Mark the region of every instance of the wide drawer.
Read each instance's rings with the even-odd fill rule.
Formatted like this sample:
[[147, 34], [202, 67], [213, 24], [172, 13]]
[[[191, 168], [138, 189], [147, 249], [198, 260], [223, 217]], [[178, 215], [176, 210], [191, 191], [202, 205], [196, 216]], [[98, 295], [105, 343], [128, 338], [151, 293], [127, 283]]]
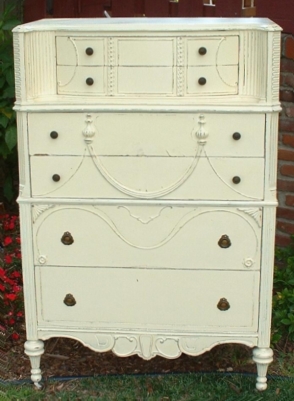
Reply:
[[[29, 140], [29, 149], [30, 155], [46, 154], [51, 155], [83, 155], [86, 147], [87, 131], [91, 134], [93, 146], [96, 155], [113, 156], [194, 156], [199, 146], [199, 139], [205, 139], [205, 151], [208, 156], [257, 157], [264, 157], [265, 114], [209, 113], [129, 113], [97, 113], [88, 115], [81, 113], [29, 113], [28, 118]], [[200, 138], [197, 136], [197, 132], [201, 132]]]
[[[257, 326], [259, 290], [259, 272], [241, 272], [172, 271], [137, 269], [107, 269], [55, 267], [36, 267], [36, 284], [37, 292], [38, 324], [43, 326], [50, 325], [58, 326], [95, 327], [101, 330], [109, 328], [114, 329], [124, 328], [133, 329], [170, 329], [183, 332], [191, 331], [198, 332], [207, 330], [217, 332], [247, 331], [251, 332], [257, 330]], [[71, 307], [65, 304], [70, 303]]]
[[32, 197], [107, 198], [166, 199], [181, 199], [242, 200], [262, 200], [264, 195], [264, 158], [232, 158], [186, 157], [148, 157], [144, 156], [130, 157], [99, 157], [93, 154], [89, 156], [32, 156], [30, 160]]
[[261, 231], [262, 213], [258, 208], [191, 207], [157, 206], [135, 206], [118, 204], [111, 206], [101, 205], [97, 206], [75, 205], [54, 206], [50, 205], [35, 205], [32, 209], [34, 225], [34, 254], [35, 264], [66, 266], [125, 267], [188, 269], [248, 270], [257, 270], [260, 266]]

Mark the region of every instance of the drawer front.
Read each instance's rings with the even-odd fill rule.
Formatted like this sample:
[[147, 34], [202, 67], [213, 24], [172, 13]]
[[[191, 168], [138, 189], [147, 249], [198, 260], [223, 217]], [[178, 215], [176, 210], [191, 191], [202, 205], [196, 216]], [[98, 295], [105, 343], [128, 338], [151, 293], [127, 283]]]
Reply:
[[[213, 331], [217, 332], [232, 331], [257, 331], [259, 272], [233, 272], [177, 271], [171, 271], [136, 269], [108, 269], [43, 267], [36, 267], [36, 281], [38, 305], [38, 324], [44, 326], [48, 324], [85, 327], [90, 326], [102, 329], [112, 328], [145, 329], [169, 329], [182, 331]], [[72, 306], [67, 306], [64, 302], [69, 303], [70, 297], [65, 297], [70, 293], [74, 299], [72, 303], [77, 302]], [[218, 305], [229, 310], [219, 310]]]
[[[207, 155], [211, 157], [219, 156], [246, 157], [264, 157], [264, 149], [265, 114], [203, 114], [203, 121], [201, 121], [199, 113], [99, 113], [91, 115], [89, 120], [93, 122], [88, 124], [93, 133], [93, 146], [97, 155], [110, 156], [195, 156], [195, 150], [198, 146], [197, 139], [197, 132], [201, 127], [200, 122], [203, 122], [204, 129], [207, 134], [205, 148]], [[46, 154], [51, 155], [84, 155], [86, 146], [83, 133], [87, 127], [87, 115], [80, 113], [37, 113], [28, 115], [29, 125], [29, 149], [30, 155]]]
[[66, 66], [58, 66], [57, 68], [58, 94], [65, 94], [77, 95], [86, 94], [104, 94], [106, 90], [105, 72], [104, 67], [94, 67]]
[[190, 66], [195, 66], [238, 65], [239, 61], [239, 36], [227, 36], [225, 37], [208, 37], [188, 39], [187, 42], [187, 47], [188, 57], [187, 64]]
[[264, 160], [260, 158], [243, 158], [171, 157], [135, 157], [57, 156], [32, 156], [30, 160], [31, 168], [31, 175], [32, 197], [104, 198], [169, 199], [258, 200], [263, 199], [264, 177]]
[[57, 65], [62, 66], [102, 66], [106, 65], [106, 53], [105, 48], [106, 44], [104, 39], [95, 38], [87, 37], [89, 38], [81, 37], [56, 37], [56, 45]]
[[210, 95], [219, 94], [238, 94], [238, 66], [207, 66], [195, 67], [189, 66], [187, 70], [187, 94], [205, 94], [203, 95], [212, 94]]
[[125, 267], [192, 269], [240, 270], [245, 271], [259, 269], [262, 212], [257, 208], [227, 208], [152, 206], [119, 205], [113, 206], [64, 206], [46, 207], [33, 206], [35, 264], [42, 264], [64, 266]]

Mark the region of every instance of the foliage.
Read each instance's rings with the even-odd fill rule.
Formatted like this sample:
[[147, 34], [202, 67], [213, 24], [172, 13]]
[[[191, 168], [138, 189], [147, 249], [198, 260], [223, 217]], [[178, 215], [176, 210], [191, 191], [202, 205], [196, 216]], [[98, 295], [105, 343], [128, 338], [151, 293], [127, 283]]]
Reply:
[[16, 129], [16, 122], [15, 113], [13, 110], [13, 106], [15, 98], [14, 71], [13, 58], [13, 52], [12, 35], [11, 30], [21, 22], [13, 18], [13, 13], [14, 5], [9, 5], [0, 16], [0, 150], [1, 168], [4, 169], [5, 178], [4, 187], [4, 195], [8, 200], [12, 200], [14, 195], [13, 186], [13, 174], [15, 171], [17, 166], [16, 145], [17, 140]]
[[3, 252], [0, 254], [4, 256], [0, 258], [0, 296], [1, 314], [0, 328], [8, 334], [12, 340], [19, 340], [19, 327], [23, 320], [23, 303], [22, 284], [21, 261], [20, 241], [19, 232], [19, 220], [18, 216], [5, 214], [0, 216], [0, 228], [2, 225], [3, 238], [1, 238]]
[[133, 376], [122, 375], [118, 376], [106, 375], [89, 379], [65, 381], [57, 381], [49, 380], [42, 391], [36, 391], [32, 385], [15, 386], [9, 385], [4, 389], [8, 400], [28, 400], [32, 401], [49, 400], [56, 400], [67, 401], [71, 400], [100, 401], [181, 401], [284, 401], [293, 400], [294, 384], [293, 379], [283, 380], [270, 380], [268, 388], [265, 392], [258, 392], [255, 388], [255, 377], [238, 374], [231, 375], [217, 374], [205, 374], [176, 374]]
[[272, 342], [274, 343], [278, 342], [281, 338], [286, 337], [291, 341], [294, 341], [294, 235], [292, 238], [292, 242], [288, 247], [281, 249], [277, 249], [276, 254], [277, 261], [283, 266], [281, 267], [275, 267], [274, 284], [273, 309], [273, 331]]

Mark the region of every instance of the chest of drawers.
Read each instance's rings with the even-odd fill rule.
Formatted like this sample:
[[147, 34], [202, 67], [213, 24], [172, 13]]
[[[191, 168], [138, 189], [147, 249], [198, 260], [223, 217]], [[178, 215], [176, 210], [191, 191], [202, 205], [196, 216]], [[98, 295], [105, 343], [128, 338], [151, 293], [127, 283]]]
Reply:
[[273, 357], [270, 347], [270, 324], [276, 201], [276, 161], [278, 112], [280, 28], [267, 19], [101, 19], [75, 20], [43, 20], [14, 28], [16, 92], [20, 174], [20, 207], [27, 337], [25, 350], [32, 363], [32, 380], [37, 386], [41, 379], [40, 358], [44, 350], [43, 340], [60, 336], [76, 339], [97, 352], [112, 350], [118, 356], [139, 355], [146, 360], [158, 356], [175, 359], [183, 353], [196, 356], [221, 343], [240, 343], [254, 348], [253, 355], [258, 370], [257, 389], [266, 389], [266, 370]]

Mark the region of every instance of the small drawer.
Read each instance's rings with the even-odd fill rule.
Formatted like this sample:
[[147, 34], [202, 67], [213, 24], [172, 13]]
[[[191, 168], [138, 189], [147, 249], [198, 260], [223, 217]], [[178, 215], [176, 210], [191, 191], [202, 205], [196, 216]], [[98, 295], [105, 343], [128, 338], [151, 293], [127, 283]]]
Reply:
[[143, 206], [121, 205], [118, 200], [118, 205], [108, 206], [102, 205], [96, 206], [57, 206], [43, 209], [33, 205], [35, 263], [59, 266], [122, 267], [140, 267], [156, 269], [184, 269], [193, 270], [204, 269], [252, 271], [259, 270], [262, 211], [257, 208], [187, 207], [147, 205]]
[[118, 39], [117, 44], [117, 50], [118, 54], [117, 65], [120, 66], [165, 66], [172, 66], [175, 64], [174, 39], [153, 39], [144, 38], [140, 39]]
[[105, 55], [105, 44], [104, 39], [100, 39], [96, 38], [95, 39], [80, 37], [56, 37], [57, 65], [62, 66], [103, 66], [106, 64]]
[[36, 267], [37, 306], [38, 322], [41, 325], [92, 327], [103, 328], [151, 329], [155, 330], [170, 329], [182, 332], [191, 331], [198, 332], [211, 330], [217, 333], [228, 332], [253, 332], [257, 330], [257, 323], [259, 303], [259, 272], [227, 272], [183, 271], [179, 270], [171, 271], [136, 269], [107, 269], [56, 267]]
[[190, 66], [194, 66], [237, 65], [239, 61], [239, 40], [238, 36], [226, 36], [222, 37], [212, 37], [208, 38], [206, 37], [194, 39], [187, 39], [188, 65]]
[[190, 67], [190, 65], [187, 69], [187, 94], [208, 95], [231, 94], [238, 94], [238, 66], [212, 66]]
[[171, 95], [175, 93], [174, 81], [175, 82], [174, 76], [175, 72], [174, 67], [118, 67], [117, 74], [118, 74], [117, 93], [118, 95], [122, 94], [157, 95]]
[[105, 80], [105, 72], [104, 67], [91, 67], [69, 66], [57, 66], [57, 70], [58, 94], [68, 94], [72, 95], [91, 94], [95, 95], [100, 94], [104, 94], [106, 85]]

